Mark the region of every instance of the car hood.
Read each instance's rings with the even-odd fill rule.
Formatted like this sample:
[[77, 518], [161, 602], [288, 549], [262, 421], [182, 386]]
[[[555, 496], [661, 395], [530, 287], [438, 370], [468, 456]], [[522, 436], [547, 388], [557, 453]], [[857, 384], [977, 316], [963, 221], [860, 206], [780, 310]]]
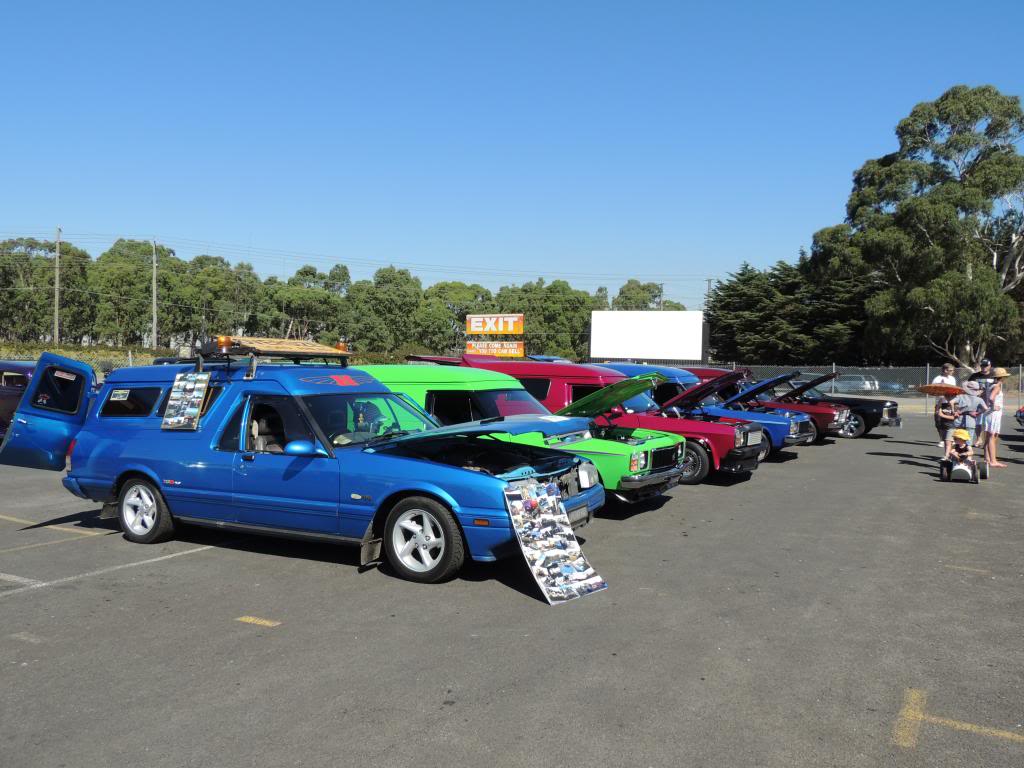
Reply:
[[623, 380], [607, 386], [570, 404], [564, 408], [556, 412], [558, 416], [569, 416], [594, 418], [608, 412], [613, 408], [620, 405], [627, 400], [652, 388], [667, 381], [666, 377], [657, 373], [650, 373]]
[[468, 436], [492, 434], [501, 434], [518, 435], [533, 432], [540, 432], [547, 436], [561, 435], [570, 432], [586, 431], [591, 427], [588, 419], [552, 415], [540, 416], [529, 414], [521, 414], [453, 425], [407, 435], [398, 436], [390, 440], [377, 443], [367, 447], [372, 448], [397, 442], [404, 442], [462, 435]]
[[744, 402], [755, 399], [760, 394], [772, 388], [778, 384], [793, 379], [799, 375], [799, 371], [793, 371], [788, 373], [769, 378], [761, 381], [751, 386], [741, 390], [736, 394], [731, 397], [724, 400], [724, 404], [727, 405], [737, 402]]
[[693, 386], [665, 402], [662, 406], [663, 409], [673, 407], [687, 408], [698, 403], [702, 400], [726, 387], [734, 384], [743, 378], [744, 374], [741, 370], [726, 373], [721, 376]]
[[788, 392], [780, 399], [785, 400], [798, 398], [807, 391], [821, 384], [836, 378], [839, 374], [837, 371], [819, 376], [804, 383]]

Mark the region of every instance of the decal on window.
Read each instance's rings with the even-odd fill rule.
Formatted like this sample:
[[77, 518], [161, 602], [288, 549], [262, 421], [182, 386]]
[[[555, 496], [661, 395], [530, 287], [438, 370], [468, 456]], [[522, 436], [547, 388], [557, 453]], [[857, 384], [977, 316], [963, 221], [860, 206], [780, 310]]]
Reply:
[[328, 376], [320, 376], [299, 378], [301, 382], [314, 384], [342, 386], [358, 386], [359, 383], [349, 375], [330, 375]]
[[78, 378], [76, 374], [63, 371], [58, 369], [54, 369], [53, 374], [55, 377], [71, 381], [74, 381]]
[[127, 400], [130, 392], [130, 390], [126, 389], [120, 389], [116, 390], [112, 390], [109, 401], [123, 401]]

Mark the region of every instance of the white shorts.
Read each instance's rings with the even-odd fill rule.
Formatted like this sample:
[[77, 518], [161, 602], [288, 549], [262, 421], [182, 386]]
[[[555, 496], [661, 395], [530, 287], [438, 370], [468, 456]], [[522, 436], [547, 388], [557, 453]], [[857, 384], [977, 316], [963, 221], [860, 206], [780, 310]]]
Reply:
[[1001, 424], [1002, 410], [996, 410], [984, 414], [981, 424], [982, 428], [988, 433], [998, 435], [1001, 430]]

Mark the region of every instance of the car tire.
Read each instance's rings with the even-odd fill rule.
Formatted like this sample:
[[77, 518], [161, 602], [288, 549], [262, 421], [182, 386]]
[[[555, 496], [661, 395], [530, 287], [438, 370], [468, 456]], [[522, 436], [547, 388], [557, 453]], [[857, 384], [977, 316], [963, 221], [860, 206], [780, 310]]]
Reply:
[[684, 485], [696, 485], [703, 481], [707, 476], [710, 470], [710, 459], [706, 450], [701, 444], [687, 440], [685, 445], [683, 461], [679, 484]]
[[849, 418], [839, 433], [841, 437], [853, 439], [861, 437], [868, 432], [864, 418], [859, 414], [855, 413], [851, 413]]
[[821, 432], [813, 418], [808, 420], [811, 428], [811, 439], [809, 442], [813, 444], [820, 444], [825, 438], [825, 433]]
[[388, 563], [402, 579], [422, 583], [436, 583], [451, 579], [461, 568], [465, 559], [465, 545], [462, 533], [449, 509], [435, 500], [427, 497], [414, 496], [402, 499], [390, 510], [385, 523], [384, 542]]
[[123, 532], [126, 538], [136, 543], [151, 544], [167, 540], [173, 536], [175, 524], [164, 499], [154, 484], [144, 478], [132, 477], [123, 483], [118, 498], [118, 518]]
[[771, 438], [767, 431], [762, 432], [762, 442], [763, 446], [758, 455], [758, 463], [765, 461], [774, 449], [771, 440]]

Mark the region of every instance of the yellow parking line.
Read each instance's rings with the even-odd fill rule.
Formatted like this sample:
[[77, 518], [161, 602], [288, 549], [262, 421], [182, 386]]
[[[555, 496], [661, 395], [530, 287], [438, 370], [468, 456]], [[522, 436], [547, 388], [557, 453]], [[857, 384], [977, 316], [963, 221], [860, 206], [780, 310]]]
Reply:
[[913, 748], [917, 746], [921, 723], [928, 723], [956, 730], [973, 733], [1019, 743], [1024, 743], [1024, 734], [974, 724], [928, 714], [925, 710], [926, 698], [925, 692], [919, 689], [907, 689], [904, 694], [904, 700], [895, 725], [893, 741], [898, 746], [904, 748]]
[[948, 569], [983, 575], [993, 575], [990, 570], [968, 567], [964, 566], [950, 565], [947, 564], [943, 566]]
[[90, 536], [103, 535], [109, 531], [88, 531], [61, 526], [50, 526], [42, 525], [37, 521], [27, 520], [4, 515], [0, 515], [0, 520], [33, 526], [41, 529], [66, 532], [84, 536]]
[[244, 616], [236, 618], [236, 621], [255, 625], [265, 627], [273, 628], [281, 625], [282, 622], [251, 616]]

